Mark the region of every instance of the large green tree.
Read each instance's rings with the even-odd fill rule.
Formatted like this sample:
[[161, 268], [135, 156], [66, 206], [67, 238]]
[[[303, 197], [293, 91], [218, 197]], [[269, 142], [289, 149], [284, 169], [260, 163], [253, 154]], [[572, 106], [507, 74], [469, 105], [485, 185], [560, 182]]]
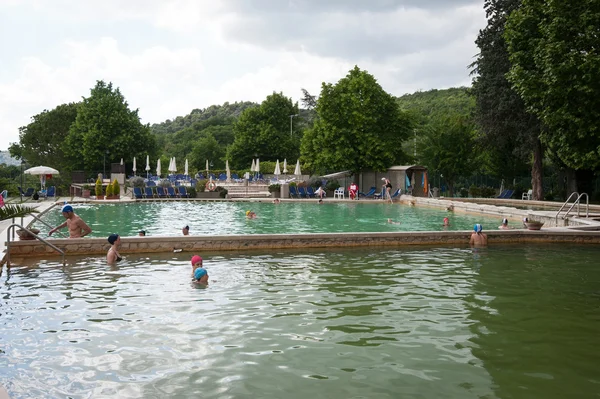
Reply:
[[49, 166], [62, 171], [68, 164], [64, 151], [65, 144], [65, 140], [69, 133], [69, 129], [76, 119], [79, 104], [73, 103], [59, 105], [50, 111], [46, 110], [32, 117], [31, 123], [19, 129], [19, 143], [13, 143], [9, 148], [11, 155], [22, 159], [26, 159], [30, 165], [44, 165]]
[[509, 15], [505, 35], [507, 41], [511, 64], [508, 78], [529, 109], [542, 120], [545, 126], [540, 137], [566, 165], [574, 169], [600, 170], [600, 0], [579, 0], [575, 2], [539, 0], [523, 0], [521, 7]]
[[477, 157], [474, 128], [471, 122], [461, 115], [444, 118], [440, 118], [434, 123], [429, 125], [427, 133], [424, 137], [421, 150], [423, 163], [429, 168], [430, 173], [435, 174], [441, 174], [447, 183], [450, 192], [450, 196], [454, 196], [454, 185], [458, 178], [464, 176], [468, 176], [472, 174], [476, 166]]
[[479, 142], [487, 152], [487, 160], [491, 170], [497, 176], [511, 181], [522, 173], [525, 165], [531, 162], [531, 170], [533, 194], [534, 199], [543, 199], [542, 180], [542, 169], [543, 149], [539, 138], [540, 132], [540, 123], [538, 118], [527, 110], [521, 97], [512, 87], [506, 76], [510, 69], [510, 61], [504, 34], [507, 16], [521, 5], [522, 0], [485, 0], [484, 5], [487, 18], [487, 26], [479, 33], [476, 42], [480, 52], [472, 66], [474, 75], [472, 92], [476, 100], [475, 119], [479, 127]]
[[403, 162], [408, 158], [402, 150], [402, 143], [408, 136], [411, 130], [411, 124], [407, 115], [401, 111], [393, 97], [383, 90], [372, 75], [355, 67], [343, 78], [335, 84], [323, 83], [321, 93], [317, 101], [316, 111], [318, 115], [313, 128], [306, 131], [302, 141], [302, 162], [308, 170], [319, 173], [330, 171], [350, 170], [356, 173], [362, 170], [373, 170], [382, 171], [395, 164]]
[[75, 122], [71, 126], [66, 142], [65, 151], [69, 158], [72, 169], [80, 169], [96, 172], [103, 169], [103, 163], [106, 155], [106, 163], [117, 162], [122, 158], [128, 160], [136, 156], [138, 160], [144, 159], [148, 153], [153, 158], [156, 150], [154, 137], [150, 132], [149, 126], [141, 124], [138, 114], [138, 110], [130, 110], [128, 104], [118, 88], [113, 89], [112, 83], [98, 81], [88, 97], [84, 98], [79, 108]]
[[[298, 105], [281, 93], [273, 93], [264, 100], [259, 107], [245, 109], [234, 126], [235, 139], [227, 151], [227, 157], [230, 161], [232, 167], [241, 169], [249, 167], [253, 158], [257, 157], [266, 161], [274, 161], [278, 159], [296, 159], [299, 153], [299, 132], [294, 127], [292, 115], [298, 115]], [[292, 122], [292, 129], [289, 128]]]

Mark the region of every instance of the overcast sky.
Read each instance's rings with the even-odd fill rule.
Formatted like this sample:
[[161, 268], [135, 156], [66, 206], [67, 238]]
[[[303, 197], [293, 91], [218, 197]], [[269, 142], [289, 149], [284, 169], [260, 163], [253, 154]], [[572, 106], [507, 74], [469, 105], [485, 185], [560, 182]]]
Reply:
[[79, 101], [101, 79], [120, 87], [131, 108], [139, 108], [142, 123], [155, 123], [188, 114], [191, 110], [229, 101], [261, 101], [274, 90], [299, 101], [302, 87], [317, 96], [322, 82], [337, 82], [355, 65], [373, 74], [386, 91], [394, 95], [435, 88], [444, 88], [470, 84], [468, 67], [477, 51], [474, 41], [478, 32], [486, 23], [482, 0], [125, 0], [80, 1], [60, 0], [0, 0], [0, 150], [6, 150], [10, 142], [18, 142], [18, 128], [30, 122], [31, 116], [63, 103]]

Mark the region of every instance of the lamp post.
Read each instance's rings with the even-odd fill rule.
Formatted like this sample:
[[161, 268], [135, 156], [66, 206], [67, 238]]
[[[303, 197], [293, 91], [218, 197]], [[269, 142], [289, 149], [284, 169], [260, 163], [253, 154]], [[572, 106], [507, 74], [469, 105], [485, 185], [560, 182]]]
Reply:
[[109, 153], [109, 149], [108, 151], [107, 149], [104, 155], [104, 164], [103, 179], [106, 178], [106, 157]]
[[20, 182], [21, 180], [20, 191], [21, 202], [23, 202], [23, 169], [25, 162], [24, 158], [21, 158], [21, 173]]
[[294, 115], [290, 115], [290, 136], [294, 135], [293, 134], [293, 124], [292, 122], [294, 117], [300, 116], [297, 114], [292, 114]]

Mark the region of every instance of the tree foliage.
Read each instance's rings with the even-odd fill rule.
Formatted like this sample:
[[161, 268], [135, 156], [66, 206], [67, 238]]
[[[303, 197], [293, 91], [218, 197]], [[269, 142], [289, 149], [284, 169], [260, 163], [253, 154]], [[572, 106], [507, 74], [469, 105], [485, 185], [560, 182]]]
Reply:
[[291, 99], [286, 97], [281, 93], [273, 93], [264, 100], [259, 107], [249, 108], [243, 111], [238, 120], [234, 125], [235, 138], [233, 144], [228, 148], [227, 155], [233, 168], [244, 168], [251, 164], [252, 159], [257, 157], [264, 160], [289, 159], [296, 159], [299, 152], [299, 132], [292, 127], [292, 132], [290, 132], [290, 115], [298, 115], [298, 104], [293, 103]]
[[505, 35], [508, 44], [511, 66], [508, 78], [529, 109], [542, 120], [545, 126], [540, 137], [566, 165], [575, 169], [600, 169], [600, 55], [599, 51], [600, 37], [600, 0], [580, 0], [576, 2], [533, 0], [523, 0], [521, 7], [509, 15]]
[[454, 193], [454, 185], [458, 178], [471, 175], [476, 166], [476, 145], [474, 131], [474, 127], [470, 121], [460, 114], [459, 116], [450, 116], [446, 119], [440, 118], [433, 124], [428, 127], [428, 131], [423, 140], [421, 152], [424, 164], [429, 168], [430, 173], [435, 174], [442, 174], [448, 185], [451, 197]]
[[402, 142], [409, 134], [411, 126], [408, 116], [400, 110], [393, 97], [384, 91], [372, 75], [356, 67], [334, 85], [323, 82], [316, 108], [318, 116], [313, 128], [305, 132], [302, 142], [302, 160], [305, 168], [314, 172], [349, 170], [356, 172], [363, 170], [384, 170], [397, 163], [401, 163], [407, 158], [402, 149]]
[[131, 159], [135, 156], [139, 159], [144, 159], [147, 154], [153, 155], [156, 151], [154, 137], [150, 133], [149, 127], [141, 124], [137, 110], [130, 110], [126, 101], [118, 88], [113, 89], [112, 83], [98, 81], [88, 98], [84, 98], [78, 110], [77, 117], [71, 128], [67, 138], [65, 151], [68, 156], [73, 169], [78, 168], [90, 171], [102, 170], [105, 155], [107, 157], [106, 162], [117, 161], [122, 158]]
[[68, 162], [65, 156], [65, 140], [69, 133], [69, 129], [76, 119], [79, 104], [73, 103], [59, 105], [50, 111], [46, 110], [32, 117], [31, 123], [19, 129], [19, 143], [13, 143], [9, 149], [12, 156], [27, 160], [30, 165], [45, 165], [54, 167], [55, 169], [62, 170], [67, 166]]

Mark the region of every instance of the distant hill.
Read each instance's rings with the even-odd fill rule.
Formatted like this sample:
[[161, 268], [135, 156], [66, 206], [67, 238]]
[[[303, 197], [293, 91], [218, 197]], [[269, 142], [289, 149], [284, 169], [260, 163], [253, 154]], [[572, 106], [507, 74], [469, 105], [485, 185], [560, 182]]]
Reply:
[[186, 116], [179, 116], [172, 120], [167, 120], [161, 123], [151, 125], [151, 131], [157, 135], [166, 134], [171, 134], [192, 126], [196, 123], [200, 123], [209, 121], [211, 122], [203, 125], [219, 125], [232, 123], [233, 120], [237, 120], [239, 116], [245, 109], [258, 106], [259, 104], [252, 102], [239, 102], [231, 103], [227, 102], [222, 105], [213, 105], [204, 109], [194, 109]]
[[471, 115], [475, 106], [475, 98], [470, 95], [470, 88], [463, 87], [439, 90], [435, 89], [432, 90], [407, 94], [397, 98], [397, 102], [402, 109], [408, 111], [415, 116], [419, 125], [424, 125], [439, 117], [444, 117], [452, 114]]
[[12, 165], [16, 166], [20, 165], [20, 161], [17, 159], [11, 157], [9, 152], [7, 151], [0, 151], [0, 164], [6, 164], [7, 166]]

